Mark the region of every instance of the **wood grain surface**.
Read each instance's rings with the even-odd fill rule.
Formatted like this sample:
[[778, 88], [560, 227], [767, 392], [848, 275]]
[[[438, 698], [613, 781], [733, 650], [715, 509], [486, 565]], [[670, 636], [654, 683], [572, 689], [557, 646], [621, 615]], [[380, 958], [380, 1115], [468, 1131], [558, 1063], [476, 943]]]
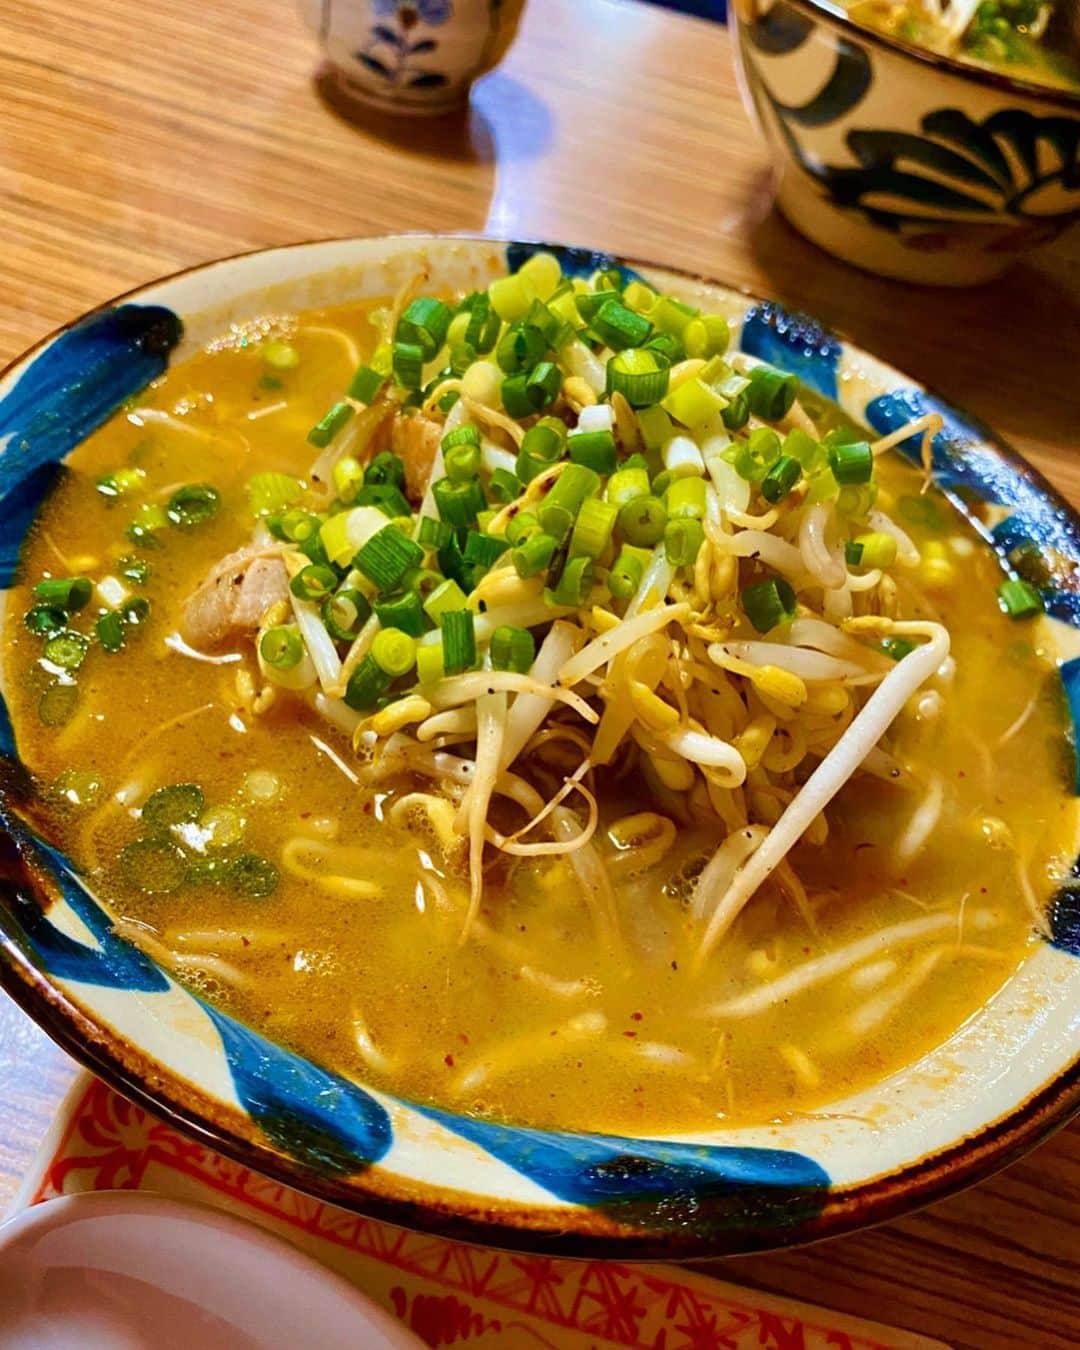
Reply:
[[[769, 157], [741, 108], [724, 29], [632, 0], [531, 0], [518, 41], [501, 68], [477, 85], [468, 114], [438, 123], [346, 120], [318, 74], [318, 55], [287, 0], [233, 0], [219, 6], [125, 0], [0, 0], [0, 361], [112, 294], [194, 262], [252, 247], [314, 237], [418, 229], [483, 229], [597, 245], [698, 270], [801, 306], [987, 420], [1021, 448], [1075, 502], [1080, 502], [1080, 236], [1073, 234], [991, 287], [947, 293], [876, 280], [822, 255], [770, 210]], [[1080, 1133], [1075, 1125], [1000, 1176], [916, 1216], [824, 1246], [725, 1263], [724, 1275], [980, 1349], [1062, 1350], [1080, 1344]], [[73, 1067], [12, 1004], [0, 995], [0, 1210], [6, 1203], [48, 1124]]]

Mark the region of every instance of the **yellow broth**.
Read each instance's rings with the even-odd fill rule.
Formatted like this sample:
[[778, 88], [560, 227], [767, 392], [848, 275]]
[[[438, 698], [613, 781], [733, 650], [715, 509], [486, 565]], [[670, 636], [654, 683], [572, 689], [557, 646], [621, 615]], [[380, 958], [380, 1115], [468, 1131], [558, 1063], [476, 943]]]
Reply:
[[[489, 870], [478, 933], [461, 945], [462, 864], [448, 861], [422, 809], [394, 824], [394, 801], [423, 784], [401, 780], [374, 791], [349, 781], [356, 762], [348, 738], [283, 696], [267, 714], [253, 716], [237, 693], [236, 672], [254, 662], [214, 665], [189, 660], [162, 645], [176, 628], [180, 603], [210, 565], [251, 537], [244, 483], [256, 469], [305, 473], [314, 456], [304, 434], [345, 385], [354, 361], [338, 329], [367, 351], [372, 333], [362, 306], [256, 324], [249, 332], [289, 331], [301, 363], [270, 390], [256, 345], [237, 335], [174, 368], [135, 402], [182, 414], [180, 427], [118, 415], [75, 453], [24, 547], [21, 583], [10, 596], [5, 680], [22, 758], [41, 785], [45, 827], [85, 872], [90, 886], [185, 983], [266, 1034], [330, 1067], [410, 1098], [533, 1124], [624, 1131], [694, 1130], [814, 1109], [875, 1081], [941, 1043], [1006, 981], [1036, 941], [1024, 883], [1043, 905], [1073, 829], [1073, 806], [1064, 793], [1063, 720], [1047, 654], [1032, 646], [1035, 628], [1007, 620], [996, 607], [997, 563], [940, 508], [944, 532], [912, 527], [917, 543], [938, 542], [925, 594], [952, 634], [956, 675], [936, 725], [905, 713], [893, 740], [924, 780], [941, 779], [944, 807], [929, 842], [909, 866], [891, 856], [921, 797], [863, 775], [831, 806], [825, 847], [800, 846], [794, 857], [814, 931], [781, 885], [764, 886], [698, 976], [685, 903], [693, 861], [721, 842], [712, 828], [681, 829], [677, 849], [658, 865], [617, 885], [625, 948], [616, 953], [599, 944], [565, 861], [527, 858]], [[211, 481], [223, 497], [217, 518], [195, 529], [164, 531], [144, 592], [154, 608], [145, 630], [115, 656], [92, 650], [78, 676], [79, 704], [66, 726], [40, 725], [41, 639], [22, 627], [32, 583], [44, 575], [114, 572], [118, 556], [134, 552], [123, 531], [139, 502], [164, 500], [177, 483]], [[282, 881], [272, 896], [248, 899], [212, 885], [186, 885], [170, 894], [147, 895], [125, 884], [116, 857], [140, 832], [136, 808], [154, 788], [194, 780], [211, 808], [234, 805], [244, 819], [244, 847], [277, 863]], [[719, 1016], [709, 1011], [851, 941], [928, 916], [946, 915], [933, 935], [880, 952], [806, 992], [747, 1016]], [[102, 791], [91, 806], [78, 809], [48, 787], [71, 768], [96, 772]], [[643, 807], [641, 780], [600, 782], [604, 821]], [[128, 464], [146, 472], [137, 492], [111, 503], [94, 488], [98, 476]], [[916, 472], [894, 456], [879, 466], [883, 502], [919, 490]], [[244, 785], [253, 769], [278, 774], [284, 793], [271, 805], [247, 801]], [[376, 882], [378, 895], [364, 895], [356, 879]], [[917, 998], [899, 996], [919, 979]]]

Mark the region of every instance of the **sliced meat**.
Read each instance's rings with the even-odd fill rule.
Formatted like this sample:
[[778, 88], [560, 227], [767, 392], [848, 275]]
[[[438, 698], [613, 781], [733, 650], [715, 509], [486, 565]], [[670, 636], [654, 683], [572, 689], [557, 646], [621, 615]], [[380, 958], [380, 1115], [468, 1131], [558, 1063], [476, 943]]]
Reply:
[[249, 546], [226, 557], [216, 564], [184, 603], [182, 619], [183, 636], [192, 645], [200, 648], [216, 646], [233, 635], [255, 630], [267, 610], [274, 604], [288, 598], [288, 575], [281, 557], [267, 555], [265, 548]]
[[443, 426], [419, 414], [397, 416], [393, 424], [391, 441], [393, 450], [405, 463], [405, 492], [412, 503], [418, 504], [425, 494], [443, 433]]

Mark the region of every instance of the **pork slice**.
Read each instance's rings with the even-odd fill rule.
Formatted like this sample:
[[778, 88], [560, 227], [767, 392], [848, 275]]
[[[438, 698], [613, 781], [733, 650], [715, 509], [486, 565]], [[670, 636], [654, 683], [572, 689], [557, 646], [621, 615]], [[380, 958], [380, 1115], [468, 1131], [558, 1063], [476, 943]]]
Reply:
[[417, 504], [422, 500], [426, 491], [443, 432], [442, 426], [420, 414], [400, 415], [393, 422], [391, 438], [392, 449], [404, 462], [406, 495], [412, 503]]
[[182, 617], [183, 637], [193, 646], [200, 648], [216, 646], [232, 636], [256, 630], [263, 616], [272, 605], [288, 598], [288, 574], [280, 556], [267, 556], [265, 549], [249, 546], [225, 557], [216, 564], [184, 603]]

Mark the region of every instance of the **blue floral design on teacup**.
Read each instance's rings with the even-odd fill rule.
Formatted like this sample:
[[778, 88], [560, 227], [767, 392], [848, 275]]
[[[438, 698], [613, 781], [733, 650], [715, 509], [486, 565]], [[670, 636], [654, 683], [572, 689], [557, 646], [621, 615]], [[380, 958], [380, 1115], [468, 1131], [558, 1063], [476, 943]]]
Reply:
[[416, 89], [433, 89], [442, 87], [448, 82], [444, 72], [418, 67], [412, 58], [433, 53], [438, 49], [438, 41], [429, 37], [413, 38], [412, 33], [417, 26], [437, 27], [445, 23], [454, 10], [451, 0], [373, 0], [373, 11], [376, 16], [394, 21], [394, 26], [381, 22], [373, 25], [369, 40], [356, 54], [356, 59], [370, 71], [391, 84]]

